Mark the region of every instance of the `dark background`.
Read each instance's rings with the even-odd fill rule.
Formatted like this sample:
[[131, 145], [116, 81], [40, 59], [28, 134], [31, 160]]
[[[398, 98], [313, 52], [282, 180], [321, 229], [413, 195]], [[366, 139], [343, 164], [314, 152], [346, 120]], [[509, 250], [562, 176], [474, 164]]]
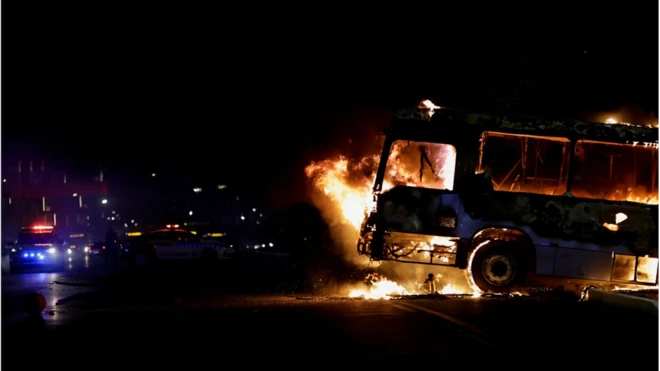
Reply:
[[478, 2], [457, 5], [443, 2], [432, 6], [365, 7], [295, 6], [224, 3], [223, 7], [199, 8], [187, 5], [119, 6], [3, 5], [2, 53], [2, 156], [7, 159], [30, 152], [82, 172], [104, 166], [132, 183], [154, 172], [172, 177], [232, 182], [257, 193], [269, 187], [272, 193], [286, 194], [304, 179], [302, 168], [312, 160], [351, 146], [359, 151], [361, 141], [386, 127], [392, 110], [429, 98], [439, 105], [491, 111], [580, 118], [599, 122], [614, 114], [619, 120], [642, 124], [657, 122], [658, 94], [658, 2], [630, 1], [613, 5], [600, 2], [581, 2], [580, 7], [559, 2], [486, 8]]

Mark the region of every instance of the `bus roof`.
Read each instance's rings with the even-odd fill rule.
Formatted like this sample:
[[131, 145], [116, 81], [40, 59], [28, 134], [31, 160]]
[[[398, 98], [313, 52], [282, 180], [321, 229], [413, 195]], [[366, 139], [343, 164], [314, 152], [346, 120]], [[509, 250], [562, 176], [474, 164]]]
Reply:
[[615, 143], [658, 143], [658, 128], [623, 124], [613, 124], [586, 122], [573, 119], [554, 119], [534, 117], [514, 116], [500, 116], [488, 114], [471, 112], [455, 109], [436, 109], [431, 116], [428, 109], [421, 108], [414, 110], [400, 111], [395, 115], [387, 134], [394, 139], [403, 139], [421, 141], [441, 141], [446, 138], [450, 132], [452, 136], [461, 136], [469, 140], [480, 137], [483, 131], [495, 131], [516, 134], [567, 138], [571, 140], [590, 140]]

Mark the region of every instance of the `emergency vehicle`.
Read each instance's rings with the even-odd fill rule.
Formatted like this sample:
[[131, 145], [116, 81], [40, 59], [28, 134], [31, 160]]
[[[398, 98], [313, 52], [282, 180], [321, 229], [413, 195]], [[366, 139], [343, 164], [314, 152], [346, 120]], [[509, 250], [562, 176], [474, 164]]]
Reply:
[[10, 273], [18, 273], [22, 272], [24, 268], [48, 268], [56, 270], [64, 270], [68, 262], [68, 249], [65, 242], [58, 238], [52, 226], [34, 226], [30, 227], [22, 228], [15, 243], [14, 243], [10, 253]]
[[130, 258], [131, 262], [138, 266], [145, 266], [160, 261], [183, 260], [197, 260], [207, 262], [216, 261], [222, 259], [228, 259], [234, 252], [234, 248], [226, 244], [215, 242], [204, 242], [193, 233], [185, 229], [180, 228], [178, 224], [168, 224], [165, 228], [151, 231], [130, 242], [123, 248], [122, 253]]

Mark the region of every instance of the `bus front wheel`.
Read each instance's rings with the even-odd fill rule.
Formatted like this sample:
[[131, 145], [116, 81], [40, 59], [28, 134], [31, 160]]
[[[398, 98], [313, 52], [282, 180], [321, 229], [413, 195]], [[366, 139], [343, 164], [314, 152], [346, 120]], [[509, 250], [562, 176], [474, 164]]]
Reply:
[[485, 293], [512, 293], [518, 290], [524, 281], [525, 277], [525, 269], [524, 256], [517, 248], [516, 244], [494, 241], [493, 242], [477, 250], [474, 254], [470, 268], [470, 273], [475, 284]]

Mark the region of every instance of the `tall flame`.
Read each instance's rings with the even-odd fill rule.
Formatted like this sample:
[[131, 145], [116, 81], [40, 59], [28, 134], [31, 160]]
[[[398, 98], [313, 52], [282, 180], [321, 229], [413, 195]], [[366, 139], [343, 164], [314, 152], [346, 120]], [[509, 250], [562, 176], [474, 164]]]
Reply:
[[366, 212], [370, 207], [372, 198], [370, 188], [373, 184], [375, 176], [373, 168], [374, 160], [377, 164], [377, 155], [366, 157], [359, 161], [350, 161], [345, 157], [341, 155], [334, 159], [328, 159], [317, 162], [313, 162], [305, 168], [306, 175], [312, 180], [315, 187], [320, 190], [334, 203], [341, 209], [341, 213], [346, 222], [358, 230]]
[[[366, 214], [373, 206], [373, 195], [372, 191], [379, 162], [379, 154], [373, 154], [357, 160], [351, 160], [341, 155], [335, 158], [312, 162], [305, 169], [306, 176], [311, 180], [315, 188], [321, 191], [335, 204], [341, 209], [341, 213], [346, 222], [358, 230]], [[398, 141], [393, 144], [391, 150], [381, 191], [385, 191], [396, 185], [421, 186], [443, 189], [452, 189], [454, 178], [455, 149], [449, 145], [426, 143], [418, 146], [419, 151], [412, 149], [407, 141]], [[428, 161], [423, 168], [428, 170], [427, 163], [431, 170], [424, 177], [420, 177], [420, 153], [423, 149], [428, 156]]]
[[[315, 189], [321, 192], [336, 207], [342, 223], [351, 227], [356, 234], [369, 210], [373, 207], [373, 187], [380, 158], [379, 152], [356, 159], [351, 159], [341, 155], [319, 161], [313, 161], [305, 169], [305, 173], [312, 183]], [[391, 149], [383, 183], [381, 189], [385, 191], [396, 185], [422, 186], [443, 189], [452, 189], [454, 180], [455, 149], [451, 146], [428, 143], [413, 145], [406, 141], [394, 143]], [[355, 289], [350, 292], [349, 297], [372, 299], [388, 299], [396, 295], [409, 295], [417, 293], [383, 277], [376, 278], [368, 276], [369, 290]], [[439, 294], [462, 294], [460, 287], [465, 285], [449, 282], [435, 292]], [[429, 101], [422, 102], [433, 114], [433, 109], [440, 108]], [[420, 155], [426, 156], [424, 165], [420, 172]]]

